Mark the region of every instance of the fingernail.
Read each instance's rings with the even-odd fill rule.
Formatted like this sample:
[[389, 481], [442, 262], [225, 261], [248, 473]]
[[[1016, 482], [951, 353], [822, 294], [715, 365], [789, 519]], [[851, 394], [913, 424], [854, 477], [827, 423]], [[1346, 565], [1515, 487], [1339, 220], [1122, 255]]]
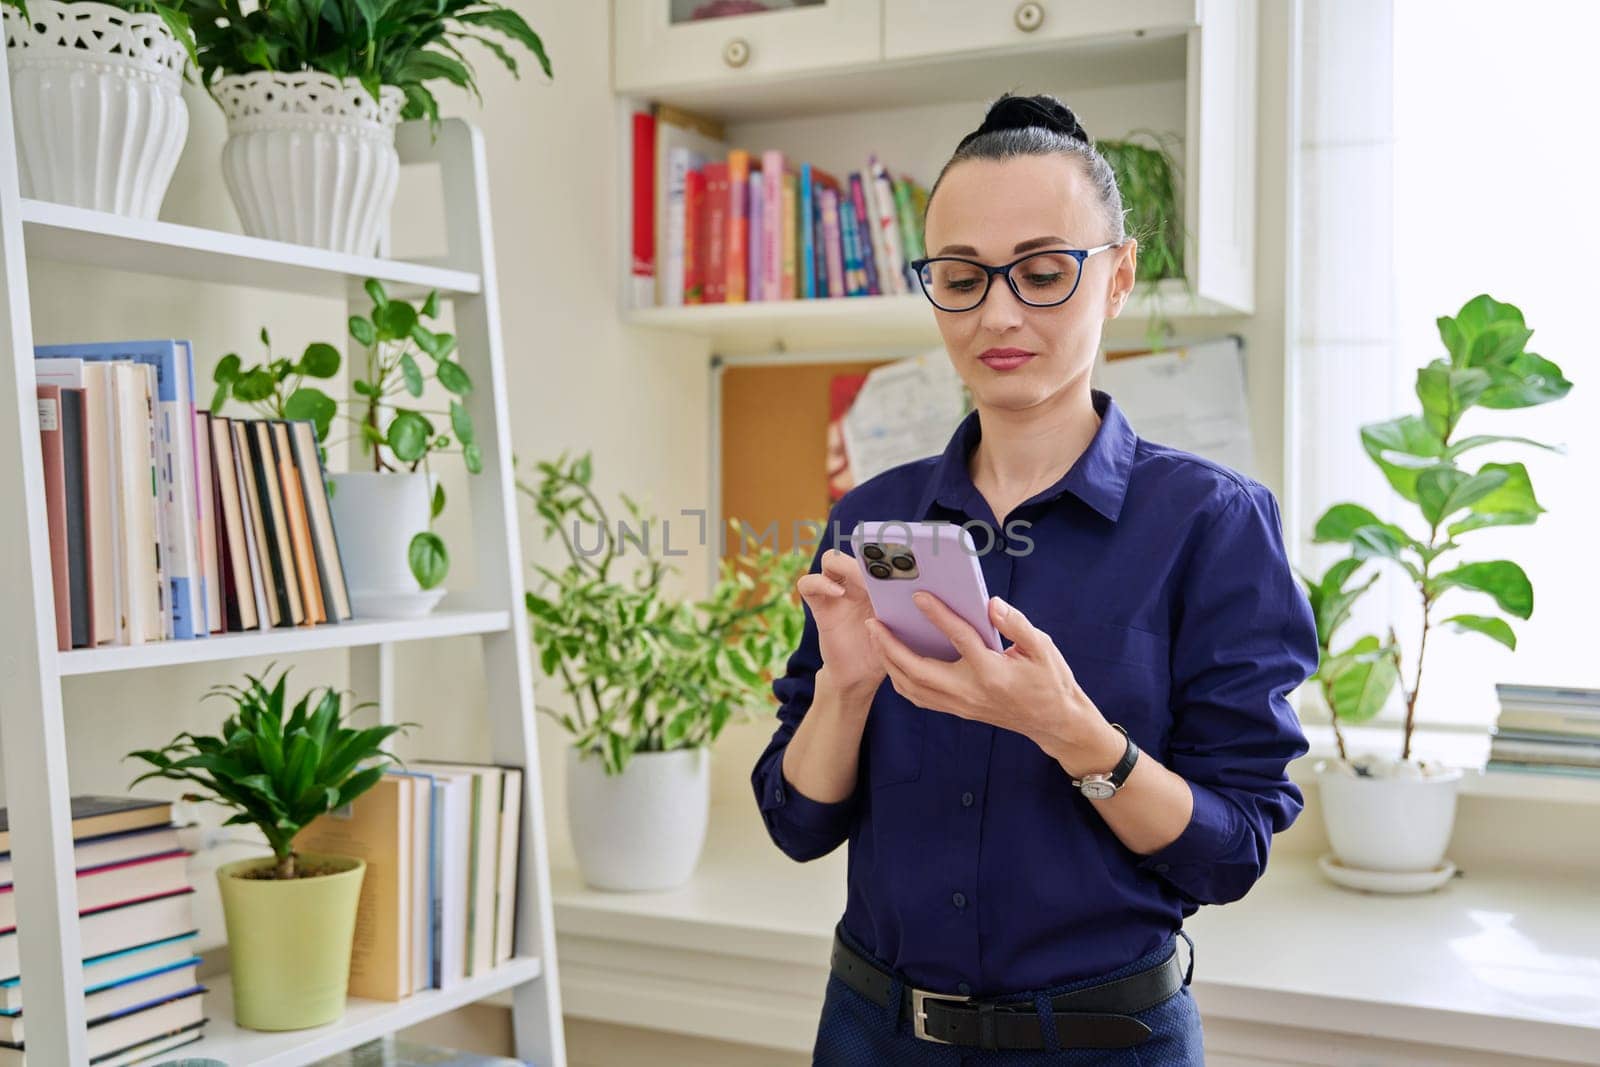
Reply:
[[924, 604], [928, 602], [930, 595], [923, 591], [917, 591], [913, 597], [914, 601], [919, 604]]
[[1004, 600], [997, 596], [993, 598], [998, 608], [999, 617], [1004, 618], [1010, 613], [1010, 606]]

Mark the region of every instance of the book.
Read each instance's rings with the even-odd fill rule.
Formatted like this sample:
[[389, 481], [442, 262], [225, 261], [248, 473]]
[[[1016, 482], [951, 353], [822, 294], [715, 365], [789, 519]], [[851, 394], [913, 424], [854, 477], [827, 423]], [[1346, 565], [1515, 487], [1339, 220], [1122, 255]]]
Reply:
[[413, 918], [417, 903], [413, 898], [413, 799], [416, 784], [409, 778], [385, 774], [366, 792], [345, 807], [319, 817], [296, 836], [296, 850], [354, 856], [367, 862], [360, 889], [349, 976], [349, 995], [387, 1001], [400, 1000], [413, 992], [411, 971]]
[[[85, 990], [85, 1009], [87, 1018], [96, 1018], [121, 1012], [140, 1004], [165, 998], [195, 987], [201, 956], [191, 955], [144, 972]], [[24, 1012], [20, 1009], [0, 1011], [0, 1042], [21, 1043]]]
[[264, 628], [281, 625], [283, 618], [272, 577], [268, 540], [250, 445], [251, 435], [243, 421], [233, 420], [230, 424], [237, 481], [242, 498], [242, 517], [246, 530], [246, 546], [252, 570], [252, 590], [257, 603], [257, 612]]
[[[70, 798], [70, 807], [74, 840], [144, 828], [169, 825], [172, 821], [172, 802], [141, 798], [82, 795]], [[0, 852], [9, 853], [11, 848], [8, 810], [0, 807]]]
[[470, 844], [467, 858], [468, 884], [466, 975], [472, 977], [486, 973], [494, 964], [496, 937], [495, 904], [499, 879], [497, 870], [500, 828], [502, 823], [501, 794], [504, 771], [497, 766], [418, 761], [418, 765], [442, 774], [462, 774], [471, 776]]
[[697, 245], [702, 253], [702, 303], [726, 303], [728, 270], [728, 248], [723, 238], [727, 231], [730, 205], [730, 170], [726, 161], [713, 161], [706, 162], [704, 169], [705, 184], [701, 215], [702, 224], [697, 237]]
[[[195, 929], [192, 914], [192, 886], [167, 895], [117, 905], [80, 914], [78, 921], [83, 958], [89, 959], [182, 934]], [[15, 930], [0, 934], [0, 980], [16, 977], [20, 972], [20, 957], [17, 934]]]
[[884, 287], [886, 293], [903, 294], [908, 292], [906, 265], [907, 258], [902, 247], [894, 195], [887, 170], [875, 154], [870, 154], [868, 164], [868, 175], [871, 185], [871, 207], [875, 214], [875, 221], [884, 255], [884, 268], [882, 275], [889, 284]]
[[104, 644], [118, 640], [118, 619], [122, 609], [120, 598], [120, 570], [114, 537], [116, 517], [113, 442], [115, 431], [110, 365], [74, 359], [40, 358], [34, 362], [36, 382], [83, 390], [84, 404], [84, 477], [88, 495], [87, 509], [90, 544], [88, 556], [92, 574], [95, 643]]
[[[203, 986], [194, 986], [187, 990], [126, 1008], [114, 1013], [88, 1020], [87, 1029], [88, 1054], [97, 1067], [102, 1060], [163, 1037], [203, 1027], [204, 1021], [202, 997], [206, 990]], [[0, 1067], [27, 1067], [24, 1040], [16, 1043], [0, 1042]]]
[[655, 230], [655, 190], [656, 172], [655, 159], [656, 117], [650, 110], [643, 110], [632, 113], [632, 209], [631, 226], [632, 248], [631, 277], [633, 285], [632, 307], [646, 307], [655, 304], [656, 249]]
[[[181, 891], [189, 886], [187, 862], [190, 854], [182, 849], [170, 853], [121, 861], [77, 871], [76, 880], [79, 915]], [[14, 885], [0, 886], [0, 935], [15, 931], [17, 919]]]
[[869, 210], [863, 179], [859, 170], [849, 173], [848, 195], [852, 206], [852, 217], [858, 236], [858, 245], [866, 277], [866, 290], [869, 295], [880, 295], [890, 291], [885, 287], [883, 254], [880, 246], [881, 237], [873, 212]]
[[496, 965], [509, 961], [514, 954], [514, 924], [519, 865], [522, 798], [522, 771], [518, 768], [505, 768], [501, 777], [500, 824], [498, 833], [497, 881], [495, 903], [495, 944], [493, 958]]
[[35, 345], [35, 358], [80, 358], [86, 361], [128, 360], [151, 367], [155, 371], [157, 390], [155, 415], [159, 456], [158, 473], [164, 536], [164, 566], [170, 597], [173, 638], [188, 639], [207, 636], [206, 599], [198, 538], [200, 507], [198, 499], [192, 350], [187, 340], [149, 340], [75, 344]]
[[762, 152], [761, 163], [762, 191], [762, 214], [760, 220], [762, 247], [762, 262], [761, 266], [763, 298], [769, 300], [784, 299], [784, 270], [785, 256], [783, 216], [785, 176], [789, 171], [784, 153], [777, 149], [767, 149]]
[[245, 431], [255, 491], [261, 504], [259, 513], [264, 529], [263, 581], [270, 571], [270, 587], [279, 605], [277, 625], [300, 625], [306, 622], [288, 529], [281, 484], [272, 443], [270, 425], [261, 421], [238, 423]]
[[681, 226], [681, 257], [683, 277], [683, 304], [688, 305], [704, 303], [704, 284], [705, 268], [703, 239], [704, 235], [705, 159], [698, 154], [691, 154], [689, 167], [684, 176], [681, 223], [675, 219], [674, 226]]
[[313, 425], [310, 421], [296, 421], [289, 424], [296, 466], [299, 472], [314, 544], [316, 565], [329, 621], [340, 622], [349, 620], [353, 615], [335, 528], [328, 500], [326, 473], [322, 463]]
[[412, 896], [411, 971], [413, 992], [433, 987], [437, 929], [437, 906], [441, 811], [443, 792], [441, 784], [429, 773], [391, 767], [386, 770], [387, 774], [410, 779], [413, 783], [411, 861]]
[[196, 411], [197, 498], [202, 506], [197, 519], [205, 585], [208, 625], [211, 633], [226, 632], [228, 628], [222, 600], [221, 548], [218, 537], [218, 521], [214, 486], [212, 416], [208, 411]]
[[659, 103], [652, 106], [655, 122], [655, 206], [656, 291], [654, 303], [660, 306], [681, 306], [684, 302], [683, 272], [684, 222], [682, 197], [686, 175], [690, 169], [703, 165], [705, 160], [725, 157], [727, 149], [720, 124], [688, 111]]
[[781, 230], [781, 293], [784, 300], [796, 299], [798, 294], [797, 271], [799, 246], [797, 221], [798, 217], [798, 175], [792, 171], [787, 171], [782, 175], [779, 225]]
[[764, 283], [765, 243], [762, 221], [765, 214], [765, 182], [759, 167], [752, 166], [747, 187], [748, 238], [746, 280], [748, 301], [759, 301], [769, 299]]
[[214, 507], [219, 555], [220, 588], [226, 628], [234, 632], [260, 629], [260, 622], [253, 588], [252, 559], [242, 507], [243, 502], [234, 458], [232, 429], [228, 418], [213, 415], [207, 422], [211, 440]]
[[90, 501], [86, 479], [87, 450], [84, 394], [82, 388], [63, 388], [60, 392], [61, 446], [66, 502], [66, 543], [71, 604], [71, 646], [75, 648], [94, 647], [99, 641], [93, 603], [95, 596], [92, 544], [89, 539]]
[[55, 385], [37, 385], [37, 414], [43, 464], [44, 496], [50, 551], [57, 650], [69, 650], [73, 643], [72, 604], [67, 535], [67, 507], [63, 435], [61, 421], [62, 387]]
[[[74, 843], [73, 861], [76, 871], [82, 871], [114, 863], [177, 851], [181, 848], [177, 826], [165, 825], [78, 838]], [[11, 854], [0, 852], [0, 887], [9, 886], [13, 880]]]
[[741, 303], [748, 299], [747, 279], [748, 264], [746, 252], [748, 246], [750, 222], [750, 154], [745, 149], [731, 149], [727, 158], [729, 196], [725, 238], [726, 290], [724, 300], [729, 303]]
[[294, 460], [287, 422], [274, 420], [269, 423], [282, 491], [285, 515], [303, 607], [307, 623], [322, 623], [327, 621], [306, 508], [302, 482]]
[[[155, 974], [193, 959], [198, 959], [194, 952], [199, 936], [198, 930], [190, 930], [179, 934], [129, 948], [85, 959], [81, 965], [86, 995], [93, 995], [101, 990], [113, 988], [125, 982]], [[23, 992], [20, 978], [15, 976], [0, 981], [0, 1012], [14, 1014], [23, 1011]]]
[[112, 498], [115, 554], [118, 570], [118, 599], [117, 642], [135, 646], [164, 637], [164, 605], [168, 595], [162, 573], [158, 513], [158, 487], [154, 451], [153, 401], [149, 390], [154, 371], [126, 360], [106, 365], [111, 386], [113, 481]]

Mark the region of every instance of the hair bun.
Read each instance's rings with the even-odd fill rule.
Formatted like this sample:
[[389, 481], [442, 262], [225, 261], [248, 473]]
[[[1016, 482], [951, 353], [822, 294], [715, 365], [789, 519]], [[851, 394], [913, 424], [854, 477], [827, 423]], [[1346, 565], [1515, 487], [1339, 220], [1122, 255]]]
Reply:
[[1006, 93], [997, 99], [990, 107], [981, 126], [969, 136], [977, 136], [984, 133], [1017, 128], [1042, 127], [1088, 144], [1091, 140], [1071, 109], [1054, 96], [1047, 94], [1019, 96]]

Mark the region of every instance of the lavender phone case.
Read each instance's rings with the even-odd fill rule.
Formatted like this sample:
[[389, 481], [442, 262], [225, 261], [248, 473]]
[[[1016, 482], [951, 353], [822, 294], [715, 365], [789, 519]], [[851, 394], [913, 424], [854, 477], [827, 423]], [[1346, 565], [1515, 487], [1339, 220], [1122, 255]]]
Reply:
[[[975, 545], [967, 531], [955, 524], [888, 520], [858, 523], [850, 538], [875, 614], [906, 646], [921, 655], [950, 662], [960, 658], [951, 642], [917, 606], [911, 596], [920, 589], [931, 592], [974, 628], [988, 647], [997, 652], [1003, 650], [1000, 635], [988, 619], [988, 595]], [[915, 565], [910, 571], [893, 566], [893, 557], [909, 555]], [[874, 563], [889, 567], [890, 578], [873, 574]], [[875, 546], [882, 556], [878, 560], [869, 557], [869, 546]]]

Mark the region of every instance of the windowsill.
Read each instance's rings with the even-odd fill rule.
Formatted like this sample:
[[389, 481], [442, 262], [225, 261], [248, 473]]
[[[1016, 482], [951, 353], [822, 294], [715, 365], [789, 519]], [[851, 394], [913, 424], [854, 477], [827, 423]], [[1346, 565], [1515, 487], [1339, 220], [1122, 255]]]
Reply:
[[[1584, 1061], [1600, 1043], [1600, 928], [1593, 921], [1593, 885], [1577, 878], [1541, 878], [1538, 894], [1529, 892], [1525, 872], [1472, 869], [1435, 893], [1420, 897], [1386, 897], [1345, 891], [1323, 880], [1312, 856], [1275, 852], [1270, 870], [1245, 899], [1229, 906], [1203, 908], [1185, 924], [1197, 944], [1194, 990], [1206, 1017], [1483, 1051]], [[792, 862], [769, 843], [754, 811], [715, 811], [705, 851], [693, 880], [677, 890], [655, 893], [607, 893], [585, 887], [570, 857], [551, 857], [564, 1000], [569, 1014], [615, 1020], [615, 990], [630, 991], [636, 1025], [781, 1048], [810, 1049], [834, 925], [845, 906], [846, 848], [805, 865]]]
[[[1486, 733], [1429, 731], [1418, 730], [1413, 737], [1413, 755], [1442, 761], [1465, 769], [1457, 787], [1461, 794], [1514, 799], [1600, 805], [1600, 778], [1577, 775], [1543, 774], [1484, 769], [1490, 743]], [[1363, 726], [1342, 728], [1348, 750], [1352, 755], [1371, 753], [1399, 756], [1402, 734], [1396, 726]], [[1319, 759], [1337, 757], [1337, 747], [1331, 725], [1307, 724], [1303, 727], [1312, 747], [1308, 754], [1290, 766], [1291, 777], [1302, 786], [1315, 783], [1315, 764]]]

